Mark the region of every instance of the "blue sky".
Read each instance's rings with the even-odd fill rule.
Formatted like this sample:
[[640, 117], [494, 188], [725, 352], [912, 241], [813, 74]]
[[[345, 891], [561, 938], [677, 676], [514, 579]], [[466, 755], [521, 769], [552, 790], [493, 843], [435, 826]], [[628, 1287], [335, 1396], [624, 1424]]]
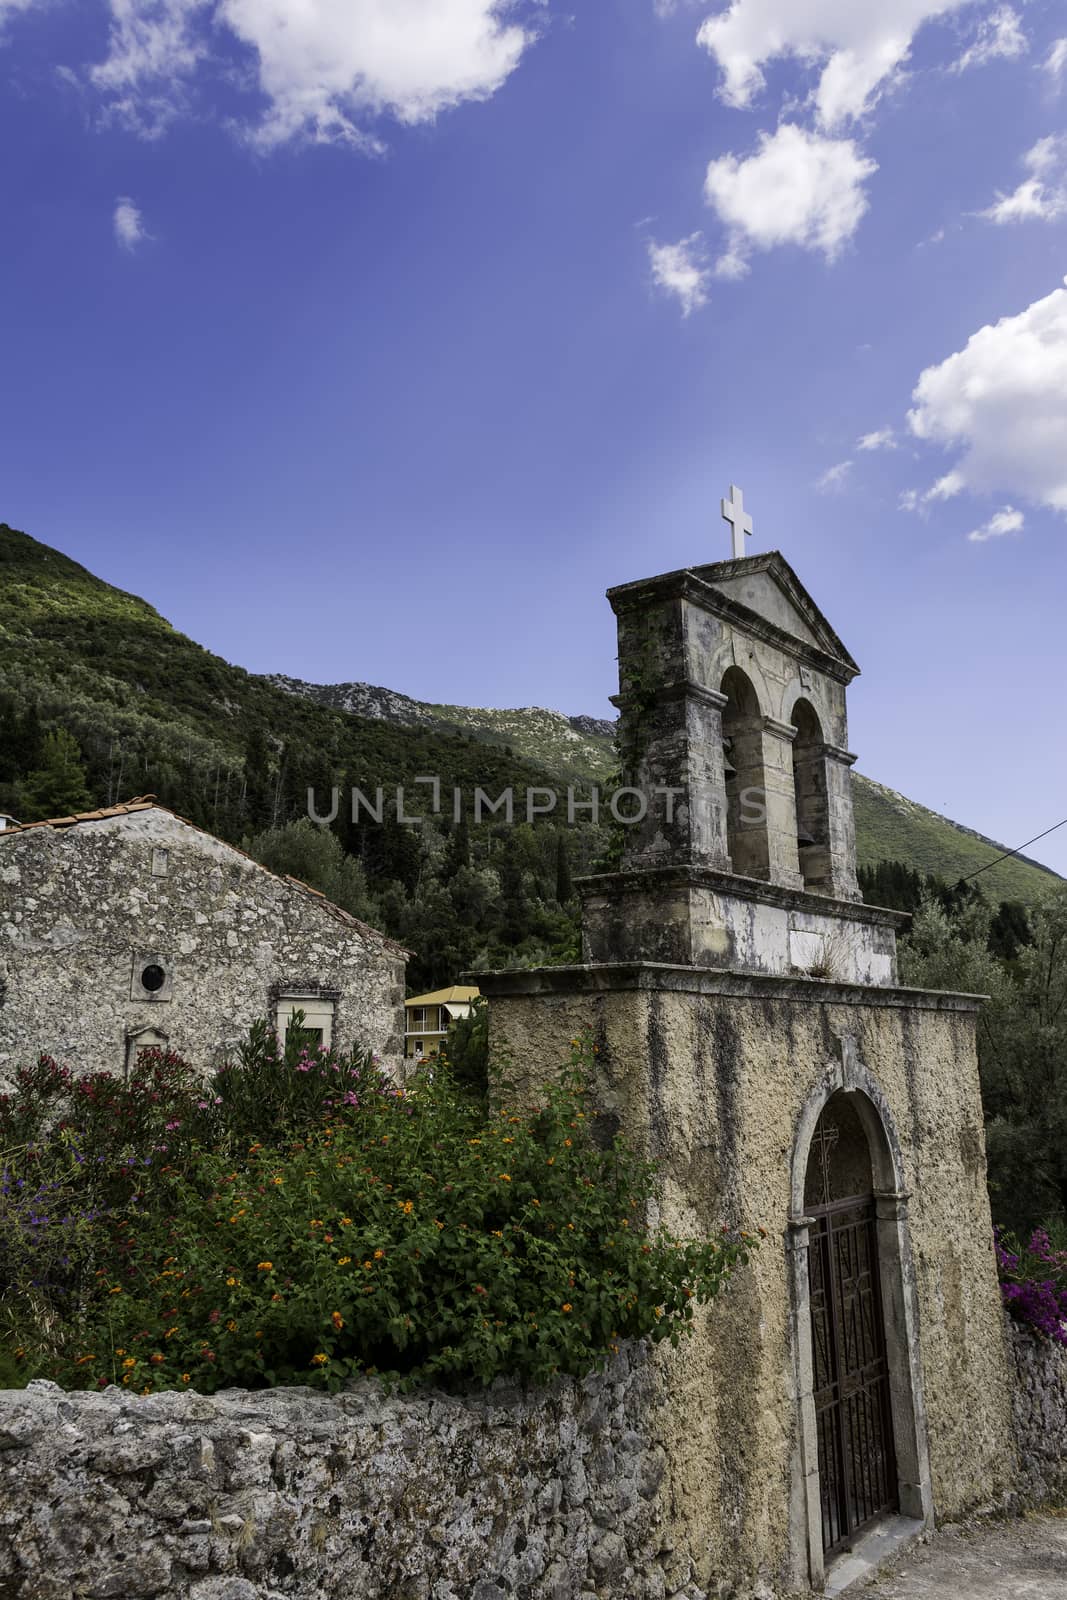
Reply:
[[[781, 548], [865, 669], [851, 692], [851, 742], [867, 774], [1013, 845], [1067, 816], [1063, 604], [1067, 582], [1067, 16], [1053, 0], [880, 0], [737, 0], [716, 4], [544, 0], [0, 0], [0, 516], [150, 600], [177, 626], [233, 662], [319, 681], [370, 680], [425, 699], [609, 714], [616, 673], [608, 585], [730, 553], [718, 499], [737, 481], [756, 519], [752, 549]], [[1034, 852], [1067, 873], [1067, 827]]]

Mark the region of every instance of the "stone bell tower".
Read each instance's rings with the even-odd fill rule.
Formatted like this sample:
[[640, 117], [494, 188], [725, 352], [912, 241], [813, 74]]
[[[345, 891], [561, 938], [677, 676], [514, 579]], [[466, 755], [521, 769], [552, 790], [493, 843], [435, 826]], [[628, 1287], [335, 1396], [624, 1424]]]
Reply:
[[845, 691], [859, 668], [780, 553], [745, 555], [749, 524], [736, 489], [723, 511], [735, 524], [734, 557], [610, 589], [619, 634], [621, 755], [628, 795], [615, 797], [615, 815], [629, 815], [617, 869], [582, 880], [582, 964], [475, 975], [489, 1006], [490, 1057], [532, 1101], [580, 1035], [595, 1041], [593, 1099], [605, 1130], [618, 1129], [659, 1166], [658, 1218], [682, 1237], [711, 1236], [724, 1224], [761, 1229], [765, 1243], [677, 1351], [661, 1351], [651, 1422], [667, 1463], [663, 1490], [650, 1514], [661, 1519], [672, 1571], [686, 1569], [702, 1591], [752, 1598], [811, 1591], [855, 1573], [865, 1539], [907, 1538], [1004, 1490], [1012, 1474], [1003, 1321], [993, 1259], [975, 1039], [976, 997], [902, 989], [897, 983], [896, 932], [908, 919], [861, 902], [857, 886]]
[[646, 959], [713, 967], [840, 977], [881, 985], [895, 981], [895, 929], [902, 919], [861, 905], [857, 883], [850, 769], [855, 758], [847, 749], [846, 689], [860, 669], [783, 557], [775, 552], [686, 569], [611, 589], [607, 595], [618, 620], [620, 744], [624, 784], [635, 792], [625, 833], [620, 871], [581, 882], [586, 959]]

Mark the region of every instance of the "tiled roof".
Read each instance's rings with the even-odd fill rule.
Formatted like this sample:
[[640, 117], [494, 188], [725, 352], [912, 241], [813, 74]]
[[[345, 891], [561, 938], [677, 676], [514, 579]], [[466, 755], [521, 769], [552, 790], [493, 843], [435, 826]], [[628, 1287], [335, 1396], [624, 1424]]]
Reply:
[[[112, 806], [56, 818], [20, 824], [0, 831], [0, 842], [37, 828], [64, 829], [85, 823], [112, 819], [153, 810], [164, 813], [209, 838], [216, 837], [203, 828], [160, 804], [154, 795], [145, 795]], [[223, 845], [250, 862], [261, 871], [316, 901], [326, 911], [347, 926], [371, 937], [393, 951], [406, 957], [412, 953], [398, 943], [329, 900], [322, 892], [292, 876], [274, 872], [237, 847], [220, 840]]]
[[167, 808], [160, 806], [153, 795], [147, 795], [111, 807], [45, 820], [16, 824], [8, 831], [12, 833], [43, 827], [55, 828], [71, 826], [81, 822], [107, 819], [150, 809], [166, 810]]

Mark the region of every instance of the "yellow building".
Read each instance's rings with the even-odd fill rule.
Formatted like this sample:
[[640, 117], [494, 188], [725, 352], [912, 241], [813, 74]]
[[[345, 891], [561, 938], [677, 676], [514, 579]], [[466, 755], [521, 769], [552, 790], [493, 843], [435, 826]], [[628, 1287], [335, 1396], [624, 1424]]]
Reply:
[[405, 1033], [404, 1050], [405, 1058], [418, 1059], [439, 1053], [451, 1022], [469, 1015], [480, 992], [477, 987], [466, 985], [455, 986], [410, 998], [405, 1003]]

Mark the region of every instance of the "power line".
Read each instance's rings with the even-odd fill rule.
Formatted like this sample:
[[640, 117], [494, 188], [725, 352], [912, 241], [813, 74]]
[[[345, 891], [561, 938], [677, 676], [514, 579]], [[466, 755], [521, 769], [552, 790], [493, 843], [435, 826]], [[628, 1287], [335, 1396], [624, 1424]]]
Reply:
[[982, 867], [958, 880], [961, 884], [969, 881], [1004, 860], [1017, 855], [1034, 843], [1056, 831], [1067, 824], [1067, 817], [1042, 833], [1027, 841], [1015, 849], [1007, 851]]

